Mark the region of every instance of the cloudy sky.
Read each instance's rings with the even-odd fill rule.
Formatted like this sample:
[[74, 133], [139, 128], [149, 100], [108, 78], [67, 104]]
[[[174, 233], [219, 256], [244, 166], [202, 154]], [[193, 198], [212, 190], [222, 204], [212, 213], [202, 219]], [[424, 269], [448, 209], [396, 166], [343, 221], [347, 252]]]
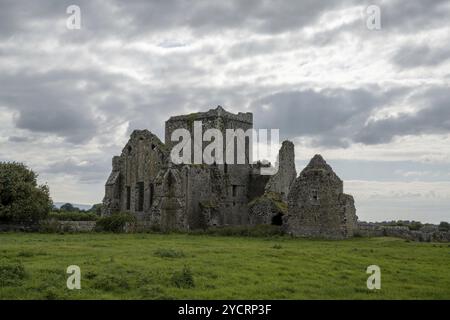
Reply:
[[[255, 126], [262, 128], [280, 128], [282, 137], [295, 141], [298, 171], [316, 153], [321, 153], [345, 181], [345, 190], [355, 196], [359, 216], [361, 220], [414, 219], [429, 222], [450, 221], [450, 1], [438, 0], [416, 1], [297, 0], [287, 1], [226, 1], [138, 0], [124, 1], [0, 0], [0, 161], [22, 161], [39, 173], [41, 182], [49, 184], [54, 201], [90, 204], [101, 202], [113, 155], [119, 154], [133, 129], [148, 129], [163, 138], [164, 120], [173, 115], [207, 110], [220, 104], [230, 111], [254, 112]], [[66, 27], [68, 5], [78, 5], [81, 10], [81, 30], [71, 30]], [[378, 5], [381, 13], [381, 30], [371, 30], [367, 27], [368, 5]]]

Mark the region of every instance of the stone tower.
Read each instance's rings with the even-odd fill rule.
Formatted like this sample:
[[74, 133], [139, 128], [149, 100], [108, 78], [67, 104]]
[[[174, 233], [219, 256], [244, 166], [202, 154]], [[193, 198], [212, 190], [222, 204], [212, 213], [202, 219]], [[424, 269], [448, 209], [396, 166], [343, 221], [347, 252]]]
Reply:
[[287, 201], [287, 199], [290, 189], [294, 182], [296, 178], [297, 174], [295, 166], [295, 156], [294, 145], [291, 141], [285, 140], [287, 141], [283, 141], [282, 146], [279, 152], [277, 164], [278, 168], [278, 171], [275, 175], [271, 176], [265, 188], [266, 192], [274, 192], [280, 194], [283, 201]]
[[357, 217], [353, 197], [343, 193], [343, 182], [334, 172], [331, 168], [320, 155], [316, 155], [295, 181], [290, 191], [288, 198], [288, 213], [283, 219], [285, 230], [292, 235], [310, 237], [323, 237], [333, 239], [340, 239], [352, 236], [356, 227]]

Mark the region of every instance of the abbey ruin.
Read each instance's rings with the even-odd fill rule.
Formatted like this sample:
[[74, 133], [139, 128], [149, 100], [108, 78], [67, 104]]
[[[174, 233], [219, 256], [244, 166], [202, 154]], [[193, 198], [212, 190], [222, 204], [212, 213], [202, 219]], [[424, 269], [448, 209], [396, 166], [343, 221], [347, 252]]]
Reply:
[[[165, 143], [148, 130], [135, 130], [119, 156], [112, 157], [112, 171], [105, 185], [105, 191], [103, 215], [109, 215], [116, 212], [132, 212], [140, 222], [149, 226], [156, 226], [163, 230], [191, 230], [211, 227], [268, 224], [280, 225], [287, 233], [297, 236], [314, 236], [337, 239], [351, 237], [357, 225], [357, 218], [353, 197], [343, 193], [343, 183], [321, 156], [316, 155], [298, 177], [295, 165], [294, 143], [284, 140], [278, 156], [278, 172], [271, 176], [260, 173], [268, 165], [250, 162], [250, 147], [246, 147], [245, 152], [246, 163], [178, 164], [172, 162], [170, 155], [175, 143], [171, 140], [172, 134], [176, 129], [183, 128], [194, 134], [194, 121], [202, 121], [201, 131], [213, 128], [220, 130], [225, 136], [225, 129], [240, 129], [247, 130], [253, 128], [253, 115], [249, 113], [234, 114], [226, 111], [220, 106], [205, 112], [172, 117], [165, 123]], [[204, 144], [199, 148], [205, 148]]]

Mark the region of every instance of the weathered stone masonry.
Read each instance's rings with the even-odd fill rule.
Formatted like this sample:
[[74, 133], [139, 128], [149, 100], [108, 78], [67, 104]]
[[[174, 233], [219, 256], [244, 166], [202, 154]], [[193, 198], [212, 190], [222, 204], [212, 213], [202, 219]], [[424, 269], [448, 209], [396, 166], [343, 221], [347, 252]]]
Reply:
[[288, 214], [284, 217], [284, 223], [286, 231], [291, 234], [296, 235], [314, 237], [321, 237], [337, 239], [353, 236], [353, 232], [357, 227], [357, 217], [353, 197], [343, 193], [343, 182], [334, 172], [331, 168], [320, 155], [316, 155], [295, 181], [290, 191], [288, 198]]
[[[185, 230], [232, 225], [281, 224], [289, 233], [300, 236], [325, 236], [335, 238], [352, 236], [356, 218], [352, 197], [342, 193], [342, 182], [324, 162], [322, 158], [315, 158], [296, 180], [294, 145], [288, 141], [283, 142], [278, 159], [279, 170], [274, 176], [260, 175], [262, 164], [249, 164], [251, 151], [247, 145], [245, 152], [245, 164], [211, 164], [190, 164], [176, 165], [170, 162], [170, 152], [175, 143], [171, 141], [172, 132], [179, 128], [187, 129], [194, 136], [194, 121], [202, 121], [202, 135], [205, 130], [212, 128], [219, 129], [225, 138], [225, 129], [241, 129], [245, 131], [253, 128], [253, 115], [249, 113], [230, 114], [220, 106], [209, 111], [173, 117], [166, 121], [165, 132], [165, 143], [161, 142], [158, 137], [147, 130], [135, 130], [120, 155], [113, 157], [111, 174], [106, 183], [103, 214], [108, 215], [117, 212], [132, 212], [144, 225], [156, 226], [166, 230], [176, 229]], [[313, 198], [316, 193], [320, 200]], [[208, 143], [203, 143], [203, 150]], [[224, 140], [224, 156], [226, 144]]]

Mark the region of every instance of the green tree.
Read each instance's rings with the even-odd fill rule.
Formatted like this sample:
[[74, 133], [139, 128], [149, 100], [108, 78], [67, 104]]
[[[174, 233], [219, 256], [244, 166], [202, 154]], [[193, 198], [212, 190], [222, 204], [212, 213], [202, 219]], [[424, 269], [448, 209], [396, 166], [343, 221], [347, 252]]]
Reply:
[[95, 214], [99, 216], [101, 215], [101, 213], [103, 205], [102, 203], [97, 203], [99, 204], [94, 204], [90, 210], [88, 211]]
[[47, 185], [37, 185], [37, 175], [23, 164], [15, 162], [0, 162], [0, 220], [7, 222], [33, 222], [46, 217], [51, 210], [53, 204], [49, 194], [49, 189]]
[[439, 231], [450, 231], [450, 224], [447, 222], [440, 222], [438, 229], [439, 227]]
[[72, 212], [79, 211], [77, 207], [76, 209], [71, 203], [66, 203], [64, 204], [60, 207], [60, 211], [68, 212]]
[[415, 231], [416, 231], [420, 230], [423, 226], [423, 224], [421, 222], [417, 221], [412, 221], [409, 225], [409, 229]]

